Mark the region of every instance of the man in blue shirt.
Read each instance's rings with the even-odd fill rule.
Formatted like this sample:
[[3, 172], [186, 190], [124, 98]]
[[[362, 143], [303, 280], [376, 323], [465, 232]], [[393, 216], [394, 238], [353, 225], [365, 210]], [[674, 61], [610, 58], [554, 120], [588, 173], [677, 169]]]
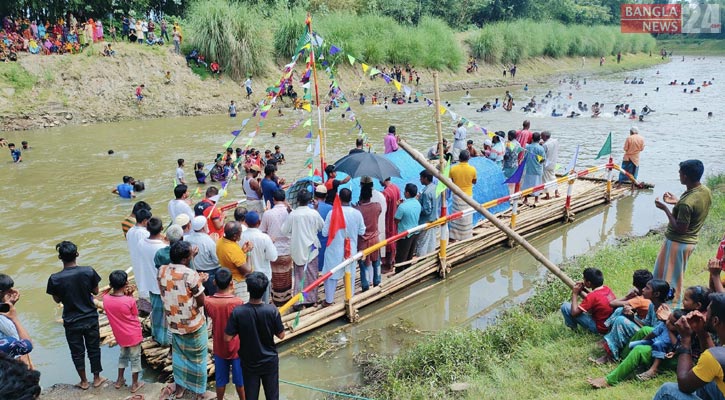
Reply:
[[133, 178], [129, 176], [123, 176], [123, 183], [119, 185], [114, 189], [112, 191], [113, 194], [118, 194], [122, 198], [130, 199], [136, 197], [132, 183]]
[[15, 148], [15, 144], [13, 143], [9, 143], [8, 146], [9, 149], [14, 163], [22, 162], [22, 160], [21, 151]]
[[[399, 205], [394, 217], [398, 225], [398, 233], [404, 232], [418, 225], [418, 223], [422, 208], [420, 202], [416, 199], [417, 191], [417, 185], [410, 183], [406, 184], [404, 192], [405, 200]], [[395, 262], [399, 264], [412, 259], [415, 253], [418, 234], [410, 234], [405, 238], [399, 240], [397, 244], [397, 250]]]
[[281, 185], [285, 184], [284, 183], [284, 179], [278, 179], [275, 175], [276, 170], [275, 166], [271, 164], [267, 164], [264, 169], [265, 175], [260, 184], [262, 191], [265, 209], [267, 209], [267, 205], [269, 204], [269, 208], [273, 207], [274, 205], [273, 193], [277, 190], [282, 189]]
[[[425, 224], [436, 220], [439, 216], [439, 198], [436, 193], [436, 186], [433, 182], [433, 176], [429, 171], [424, 170], [420, 172], [420, 181], [423, 187], [419, 200], [421, 207], [421, 211], [419, 220], [419, 224]], [[434, 227], [420, 233], [417, 242], [417, 248], [416, 253], [420, 256], [428, 254], [435, 251], [439, 227]]]

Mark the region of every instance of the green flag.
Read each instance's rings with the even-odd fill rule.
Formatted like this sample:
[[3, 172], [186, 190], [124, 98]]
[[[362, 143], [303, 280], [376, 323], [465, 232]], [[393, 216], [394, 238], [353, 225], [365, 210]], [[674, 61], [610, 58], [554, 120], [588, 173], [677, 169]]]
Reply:
[[610, 132], [603, 146], [595, 159], [598, 159], [603, 156], [607, 155], [611, 155], [612, 151], [612, 133]]
[[[439, 180], [436, 189], [436, 197], [440, 196], [447, 188], [445, 184]], [[447, 178], [449, 177], [450, 169], [450, 163], [448, 162], [444, 162], [443, 175]]]

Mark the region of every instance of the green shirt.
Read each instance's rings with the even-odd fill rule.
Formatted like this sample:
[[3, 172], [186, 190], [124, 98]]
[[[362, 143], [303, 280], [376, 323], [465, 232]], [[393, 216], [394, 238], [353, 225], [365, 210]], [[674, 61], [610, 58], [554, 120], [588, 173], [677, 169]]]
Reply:
[[704, 223], [711, 207], [712, 199], [710, 189], [703, 185], [699, 186], [685, 192], [674, 207], [672, 213], [675, 219], [680, 223], [686, 224], [687, 228], [684, 234], [677, 233], [672, 225], [669, 223], [665, 235], [666, 238], [677, 242], [688, 244], [696, 244], [698, 240], [698, 234]]

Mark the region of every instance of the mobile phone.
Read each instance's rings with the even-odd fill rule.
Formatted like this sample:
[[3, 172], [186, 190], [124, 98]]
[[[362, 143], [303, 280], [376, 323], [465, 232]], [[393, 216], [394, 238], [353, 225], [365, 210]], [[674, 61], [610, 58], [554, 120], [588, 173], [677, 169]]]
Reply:
[[0, 313], [6, 313], [10, 311], [10, 304], [8, 303], [0, 303]]

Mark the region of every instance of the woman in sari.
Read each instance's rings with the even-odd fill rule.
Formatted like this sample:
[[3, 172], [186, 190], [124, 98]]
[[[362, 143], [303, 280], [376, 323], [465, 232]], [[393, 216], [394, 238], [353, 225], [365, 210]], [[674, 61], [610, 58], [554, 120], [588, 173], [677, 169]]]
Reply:
[[102, 21], [98, 20], [100, 21], [96, 22], [96, 27], [95, 32], [94, 41], [102, 41], [104, 36], [104, 32], [103, 28]]
[[615, 361], [620, 361], [622, 357], [627, 355], [622, 352], [628, 345], [633, 336], [644, 326], [653, 327], [658, 320], [658, 315], [665, 313], [669, 313], [669, 307], [664, 303], [674, 297], [669, 285], [666, 281], [658, 279], [653, 279], [648, 282], [642, 292], [643, 297], [651, 301], [646, 317], [641, 320], [635, 313], [625, 312], [625, 307], [618, 308], [604, 323], [610, 330], [605, 336], [602, 344], [607, 354], [593, 361], [599, 364]]
[[85, 27], [85, 38], [88, 44], [89, 44], [93, 43], [94, 39], [95, 24], [93, 20], [94, 19], [89, 19], [86, 24]]

